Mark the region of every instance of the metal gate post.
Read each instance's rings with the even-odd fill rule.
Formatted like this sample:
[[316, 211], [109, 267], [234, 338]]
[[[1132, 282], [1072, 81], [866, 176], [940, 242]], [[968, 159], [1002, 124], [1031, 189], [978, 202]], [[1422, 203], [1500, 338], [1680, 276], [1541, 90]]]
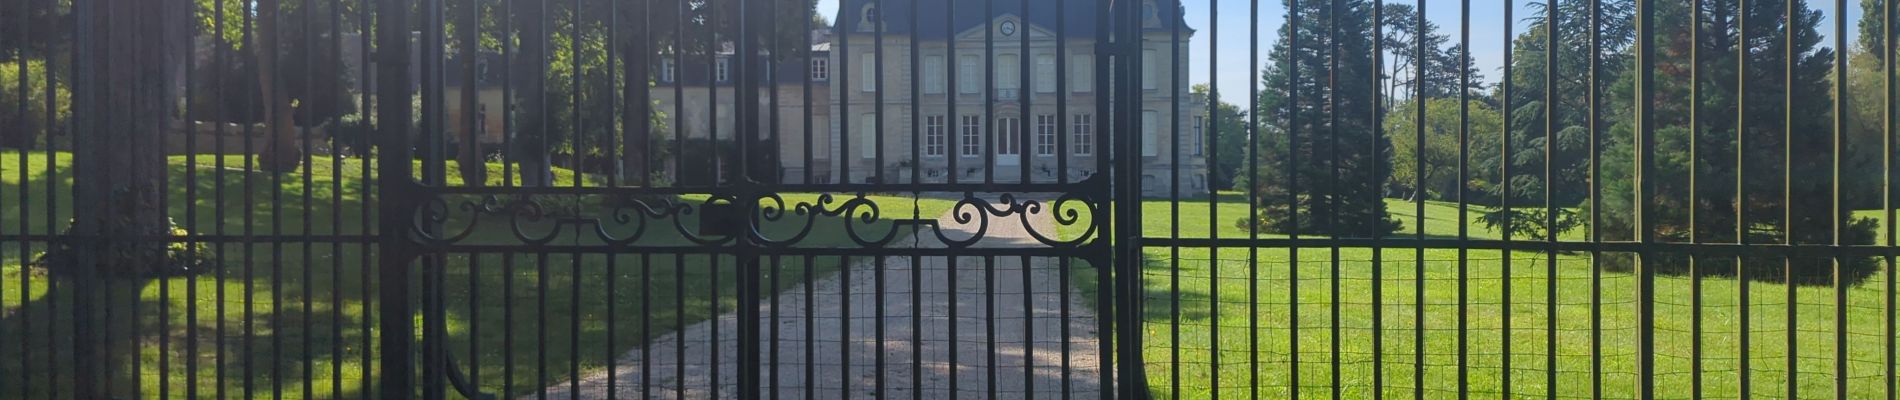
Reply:
[[411, 98], [410, 53], [407, 0], [377, 0], [377, 94], [384, 101], [378, 102], [377, 125], [379, 136], [377, 162], [379, 205], [379, 275], [380, 381], [380, 398], [400, 400], [413, 398], [415, 385], [413, 356], [414, 326], [408, 289], [410, 281], [409, 267], [415, 255], [404, 233], [415, 209], [415, 185], [412, 179], [410, 138], [411, 104], [406, 99]]
[[1119, 379], [1115, 392], [1124, 399], [1146, 399], [1148, 395], [1142, 355], [1141, 300], [1141, 267], [1140, 157], [1140, 141], [1133, 137], [1141, 125], [1139, 78], [1142, 74], [1139, 4], [1129, 0], [1111, 2], [1110, 11], [1114, 18], [1112, 40], [1107, 49], [1114, 60], [1113, 84], [1110, 95], [1114, 121], [1111, 131], [1111, 144], [1113, 151], [1113, 212], [1115, 220], [1114, 255], [1115, 304], [1114, 309], [1117, 366]]
[[[738, 127], [734, 141], [738, 153], [735, 208], [749, 215], [755, 214], [762, 187], [753, 175], [753, 164], [750, 145], [760, 133], [758, 85], [763, 76], [759, 70], [762, 59], [754, 45], [765, 37], [755, 25], [766, 21], [754, 1], [740, 0], [738, 58], [735, 100]], [[737, 309], [738, 399], [755, 400], [760, 398], [761, 320], [759, 305], [762, 301], [759, 272], [759, 261], [753, 247], [757, 223], [754, 218], [746, 218], [745, 228], [739, 231], [732, 252], [735, 258]]]

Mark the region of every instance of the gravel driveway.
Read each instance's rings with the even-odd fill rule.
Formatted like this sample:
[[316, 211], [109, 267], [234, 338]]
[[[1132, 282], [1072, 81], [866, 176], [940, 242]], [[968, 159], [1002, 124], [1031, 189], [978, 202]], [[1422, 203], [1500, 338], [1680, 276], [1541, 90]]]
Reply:
[[[1060, 284], [1057, 259], [1031, 259], [1026, 272], [1022, 257], [959, 257], [953, 265], [947, 257], [920, 258], [914, 263], [910, 257], [858, 258], [849, 269], [778, 294], [777, 363], [774, 369], [772, 353], [761, 356], [767, 398], [911, 398], [918, 389], [929, 399], [1025, 398], [1029, 394], [1043, 398], [1060, 398], [1065, 385], [1063, 362], [1068, 362], [1067, 389], [1071, 397], [1096, 397], [1099, 387], [1097, 318], [1081, 294]], [[650, 346], [626, 352], [611, 375], [605, 369], [584, 375], [576, 397], [567, 381], [548, 388], [548, 398], [606, 399], [611, 381], [617, 398], [736, 398], [736, 314], [729, 312], [658, 339]], [[991, 218], [988, 236], [979, 247], [1018, 247], [1039, 246], [1026, 232], [1020, 218]], [[1042, 232], [1055, 232], [1046, 212], [1029, 220]], [[883, 269], [882, 317], [877, 316], [879, 260]], [[849, 304], [849, 337], [841, 337], [845, 304]], [[947, 214], [938, 218], [949, 229], [972, 231], [971, 227], [957, 227]], [[921, 378], [913, 368], [919, 357], [913, 346], [922, 346]], [[951, 336], [951, 304], [955, 304], [955, 336]], [[641, 359], [651, 359], [651, 371], [641, 371]], [[1068, 313], [1066, 338], [1062, 333], [1064, 305]], [[763, 334], [769, 341], [774, 333], [769, 322]], [[921, 340], [911, 327], [918, 322], [922, 327]], [[769, 300], [760, 313], [770, 319]], [[1070, 349], [1066, 359], [1060, 351], [1065, 341]], [[719, 350], [717, 363], [711, 359], [715, 343]], [[921, 293], [913, 295], [913, 283], [921, 283]], [[993, 291], [986, 290], [985, 277], [993, 281]], [[882, 347], [875, 334], [882, 324]], [[881, 371], [884, 389], [875, 386]], [[957, 368], [951, 369], [951, 354], [955, 355]], [[877, 368], [880, 353], [884, 368]], [[1084, 268], [1078, 261], [1070, 269]]]

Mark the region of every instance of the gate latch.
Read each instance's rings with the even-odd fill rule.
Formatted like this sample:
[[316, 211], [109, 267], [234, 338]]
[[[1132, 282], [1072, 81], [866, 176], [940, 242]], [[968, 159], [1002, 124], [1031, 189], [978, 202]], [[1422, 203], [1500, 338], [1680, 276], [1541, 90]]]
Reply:
[[744, 234], [744, 228], [747, 224], [745, 213], [741, 211], [737, 205], [730, 203], [711, 203], [702, 205], [701, 210], [698, 233], [702, 235], [730, 237]]

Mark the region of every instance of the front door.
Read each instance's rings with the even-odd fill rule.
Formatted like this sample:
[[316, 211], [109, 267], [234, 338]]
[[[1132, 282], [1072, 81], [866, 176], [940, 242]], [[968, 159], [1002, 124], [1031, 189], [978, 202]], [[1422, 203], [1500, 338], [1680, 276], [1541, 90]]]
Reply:
[[1000, 166], [1016, 166], [1021, 164], [1022, 158], [1022, 141], [1020, 119], [1013, 117], [999, 118], [996, 128], [996, 163]]

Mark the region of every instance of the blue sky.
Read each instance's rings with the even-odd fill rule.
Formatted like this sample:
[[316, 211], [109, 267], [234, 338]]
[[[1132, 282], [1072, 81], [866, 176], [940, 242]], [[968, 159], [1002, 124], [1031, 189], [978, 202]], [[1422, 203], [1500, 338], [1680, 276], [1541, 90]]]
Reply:
[[[1189, 48], [1183, 49], [1190, 57], [1190, 81], [1194, 83], [1216, 82], [1226, 101], [1238, 103], [1248, 91], [1252, 72], [1258, 70], [1257, 66], [1250, 68], [1249, 15], [1254, 1], [1258, 1], [1259, 11], [1258, 51], [1261, 62], [1266, 63], [1270, 46], [1277, 38], [1277, 29], [1286, 17], [1281, 0], [1184, 0], [1187, 11], [1189, 25], [1199, 31], [1192, 39]], [[1471, 26], [1472, 54], [1487, 84], [1497, 82], [1506, 45], [1502, 20], [1505, 2], [1511, 2], [1517, 20], [1512, 33], [1522, 33], [1529, 22], [1525, 18], [1543, 18], [1528, 7], [1529, 0], [1473, 0], [1471, 7]], [[1461, 3], [1447, 0], [1424, 0], [1428, 18], [1441, 27], [1441, 32], [1457, 40]], [[1808, 6], [1824, 11], [1820, 28], [1824, 37], [1823, 46], [1832, 48], [1833, 16], [1833, 2], [1809, 0]], [[1856, 35], [1854, 25], [1861, 13], [1857, 1], [1848, 1], [1848, 38], [1850, 46]], [[838, 9], [837, 0], [818, 0], [818, 12], [834, 15]], [[1219, 23], [1216, 32], [1210, 18], [1210, 4], [1218, 4]], [[1219, 76], [1210, 77], [1209, 65], [1218, 61]], [[1211, 38], [1219, 37], [1219, 46], [1210, 48]], [[1415, 0], [1400, 3], [1418, 4]]]

